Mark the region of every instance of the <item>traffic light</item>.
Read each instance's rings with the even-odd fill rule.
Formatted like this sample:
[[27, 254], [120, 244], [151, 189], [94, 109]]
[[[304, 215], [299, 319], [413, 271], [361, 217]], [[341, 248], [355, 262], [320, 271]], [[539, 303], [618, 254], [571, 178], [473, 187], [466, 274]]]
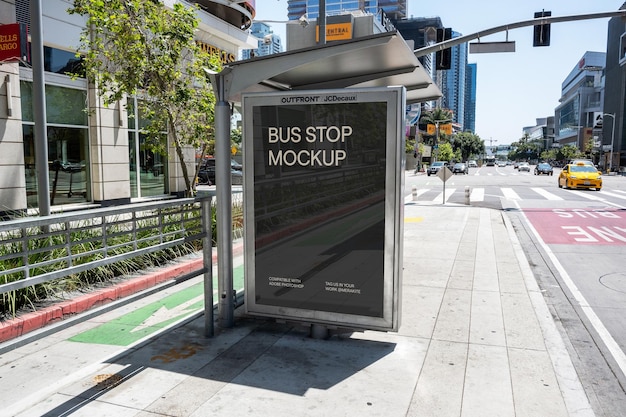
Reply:
[[[449, 47], [442, 50], [437, 51], [435, 56], [436, 60], [436, 70], [447, 70], [451, 68], [451, 48]], [[448, 40], [452, 38], [452, 32], [451, 28], [438, 28], [437, 33], [436, 42], [439, 43]]]
[[[533, 42], [533, 47], [542, 46], [550, 46], [550, 24], [545, 24], [541, 25], [534, 25]], [[548, 17], [552, 15], [550, 11], [544, 11], [540, 12], [534, 12], [534, 18]]]

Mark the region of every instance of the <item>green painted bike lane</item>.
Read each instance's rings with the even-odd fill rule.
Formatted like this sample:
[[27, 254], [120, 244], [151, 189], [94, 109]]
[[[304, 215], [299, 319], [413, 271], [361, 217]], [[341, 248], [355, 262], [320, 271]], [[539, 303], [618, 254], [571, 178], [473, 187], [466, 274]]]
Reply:
[[[131, 312], [91, 329], [87, 330], [72, 337], [67, 340], [84, 343], [127, 346], [199, 311], [204, 309], [203, 281], [174, 293]], [[233, 281], [234, 287], [237, 291], [243, 288], [244, 280], [244, 265], [233, 268]], [[213, 283], [214, 299], [217, 293], [217, 280], [214, 275]]]

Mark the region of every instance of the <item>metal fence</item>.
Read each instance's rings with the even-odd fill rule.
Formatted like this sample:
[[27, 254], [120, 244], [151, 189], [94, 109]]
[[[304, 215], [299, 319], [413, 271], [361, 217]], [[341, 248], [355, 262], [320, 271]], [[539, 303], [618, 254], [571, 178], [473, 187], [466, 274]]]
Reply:
[[204, 269], [211, 268], [211, 197], [198, 197], [94, 209], [37, 217], [32, 217], [0, 222], [0, 294], [24, 288], [129, 259], [142, 255], [159, 251], [186, 243], [203, 239]]

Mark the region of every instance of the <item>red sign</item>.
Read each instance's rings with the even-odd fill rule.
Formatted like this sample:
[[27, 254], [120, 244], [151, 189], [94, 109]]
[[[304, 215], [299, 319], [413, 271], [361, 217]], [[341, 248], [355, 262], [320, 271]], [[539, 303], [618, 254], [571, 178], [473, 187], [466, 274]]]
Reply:
[[532, 224], [546, 244], [575, 244], [598, 245], [626, 245], [626, 212], [611, 208], [603, 209], [551, 209], [550, 211], [538, 210], [525, 211], [526, 216]]
[[25, 61], [29, 61], [28, 50], [28, 43], [26, 25], [15, 23], [13, 24], [0, 25], [0, 62], [7, 62], [24, 60]]

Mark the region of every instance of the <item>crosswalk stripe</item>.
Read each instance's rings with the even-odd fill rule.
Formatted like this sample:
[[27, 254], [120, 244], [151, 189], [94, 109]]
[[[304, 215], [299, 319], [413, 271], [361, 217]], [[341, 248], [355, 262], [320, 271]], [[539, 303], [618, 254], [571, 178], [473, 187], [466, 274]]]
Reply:
[[505, 187], [501, 188], [504, 197], [510, 200], [521, 200], [521, 199], [517, 193], [511, 188], [503, 188]]
[[532, 187], [530, 188], [535, 192], [539, 194], [548, 200], [564, 200], [563, 198], [549, 192], [542, 188], [538, 188]]
[[604, 199], [599, 196], [595, 194], [590, 194], [592, 193], [584, 191], [582, 192], [579, 190], [568, 190], [570, 189], [566, 190], [565, 191], [590, 200], [598, 201], [602, 201]]
[[[419, 196], [431, 190], [427, 188], [425, 189], [420, 189], [416, 190], [416, 198], [419, 198]], [[410, 202], [413, 201], [413, 193], [412, 191], [410, 192], [412, 193], [405, 197], [405, 204]]]
[[471, 190], [470, 199], [470, 201], [484, 201], [485, 192], [485, 188], [475, 188]]
[[[450, 197], [456, 190], [456, 188], [450, 188], [445, 190], [445, 201], [448, 201]], [[443, 192], [441, 192], [431, 201], [436, 202], [442, 202], [443, 200]]]
[[626, 199], [626, 195], [622, 195], [611, 192], [603, 191], [601, 191], [599, 192], [603, 195], [614, 197], [621, 199]]

